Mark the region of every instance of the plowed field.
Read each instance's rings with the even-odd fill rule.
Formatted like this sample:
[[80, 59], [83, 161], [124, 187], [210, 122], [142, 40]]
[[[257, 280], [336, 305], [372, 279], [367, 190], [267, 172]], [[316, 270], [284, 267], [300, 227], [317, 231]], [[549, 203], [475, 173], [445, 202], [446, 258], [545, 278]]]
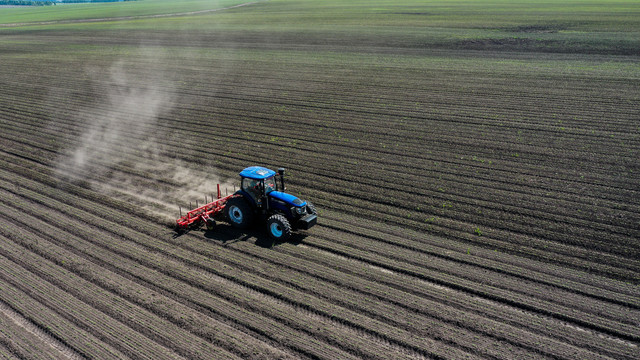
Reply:
[[[259, 1], [193, 2], [179, 10], [160, 0], [156, 9], [141, 1], [108, 5], [109, 15], [79, 12], [77, 5], [45, 15], [0, 16], [0, 21], [0, 117], [0, 356], [10, 358], [174, 358], [451, 359], [474, 358], [505, 359], [636, 359], [640, 357], [640, 85], [639, 5], [633, 3], [546, 5], [416, 2]], [[239, 171], [248, 166], [286, 167], [288, 192], [313, 202], [319, 210], [318, 226], [295, 234], [290, 241], [272, 244], [261, 225], [243, 232], [221, 223], [213, 231], [195, 230], [179, 236], [171, 228], [180, 211], [211, 195], [218, 182], [231, 193]]]

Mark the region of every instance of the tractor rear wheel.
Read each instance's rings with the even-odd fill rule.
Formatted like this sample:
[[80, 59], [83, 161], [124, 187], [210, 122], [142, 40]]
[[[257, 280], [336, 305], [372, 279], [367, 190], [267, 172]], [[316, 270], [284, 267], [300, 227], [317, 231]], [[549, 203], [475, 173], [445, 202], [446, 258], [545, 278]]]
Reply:
[[229, 200], [225, 206], [225, 214], [229, 222], [233, 227], [240, 228], [245, 228], [249, 226], [253, 220], [253, 213], [248, 203], [241, 197], [234, 197]]
[[286, 241], [291, 235], [292, 231], [291, 226], [288, 220], [284, 216], [279, 214], [275, 214], [268, 218], [267, 223], [267, 227], [269, 235], [272, 239], [282, 241]]

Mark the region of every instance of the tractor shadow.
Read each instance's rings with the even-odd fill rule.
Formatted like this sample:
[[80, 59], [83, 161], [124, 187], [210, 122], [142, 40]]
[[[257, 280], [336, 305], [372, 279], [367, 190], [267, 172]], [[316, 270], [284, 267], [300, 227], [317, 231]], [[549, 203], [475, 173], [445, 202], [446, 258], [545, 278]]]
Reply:
[[274, 241], [271, 237], [266, 234], [266, 230], [256, 225], [250, 227], [246, 229], [237, 229], [228, 224], [222, 223], [218, 223], [213, 230], [208, 230], [204, 227], [194, 231], [202, 232], [205, 238], [211, 240], [220, 242], [224, 246], [229, 246], [239, 242], [252, 241], [250, 240], [255, 239], [254, 245], [264, 248], [272, 248], [284, 244], [288, 244], [297, 245], [301, 244], [308, 235], [303, 231], [293, 233], [289, 239], [285, 241]]

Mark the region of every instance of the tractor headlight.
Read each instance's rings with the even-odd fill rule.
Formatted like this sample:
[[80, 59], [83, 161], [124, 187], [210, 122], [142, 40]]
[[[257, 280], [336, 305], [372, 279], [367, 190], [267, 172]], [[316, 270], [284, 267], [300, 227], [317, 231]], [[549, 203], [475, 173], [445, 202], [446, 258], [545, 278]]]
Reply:
[[295, 211], [298, 215], [302, 215], [306, 213], [306, 207], [295, 207]]

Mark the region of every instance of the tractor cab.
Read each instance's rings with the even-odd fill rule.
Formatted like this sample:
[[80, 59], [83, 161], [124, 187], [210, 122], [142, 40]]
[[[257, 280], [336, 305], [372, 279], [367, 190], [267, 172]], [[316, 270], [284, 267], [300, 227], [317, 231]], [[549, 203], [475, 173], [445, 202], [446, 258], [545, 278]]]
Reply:
[[290, 211], [292, 207], [301, 209], [305, 207], [308, 203], [292, 195], [284, 193], [284, 168], [278, 169], [278, 173], [272, 170], [262, 167], [254, 166], [247, 168], [240, 172], [241, 180], [241, 187], [240, 191], [259, 209], [267, 211], [279, 211], [286, 213]]
[[259, 208], [268, 206], [268, 194], [279, 189], [276, 180], [276, 172], [266, 168], [255, 166], [247, 168], [240, 172], [241, 180], [241, 187], [240, 191]]
[[252, 166], [240, 171], [241, 183], [240, 189], [236, 192], [236, 196], [227, 206], [227, 217], [232, 225], [238, 227], [245, 227], [256, 216], [266, 220], [271, 236], [276, 239], [286, 239], [290, 234], [292, 229], [308, 229], [317, 223], [317, 214], [315, 208], [310, 202], [304, 201], [293, 195], [285, 193], [284, 178], [285, 169], [281, 168], [277, 172], [260, 166]]

